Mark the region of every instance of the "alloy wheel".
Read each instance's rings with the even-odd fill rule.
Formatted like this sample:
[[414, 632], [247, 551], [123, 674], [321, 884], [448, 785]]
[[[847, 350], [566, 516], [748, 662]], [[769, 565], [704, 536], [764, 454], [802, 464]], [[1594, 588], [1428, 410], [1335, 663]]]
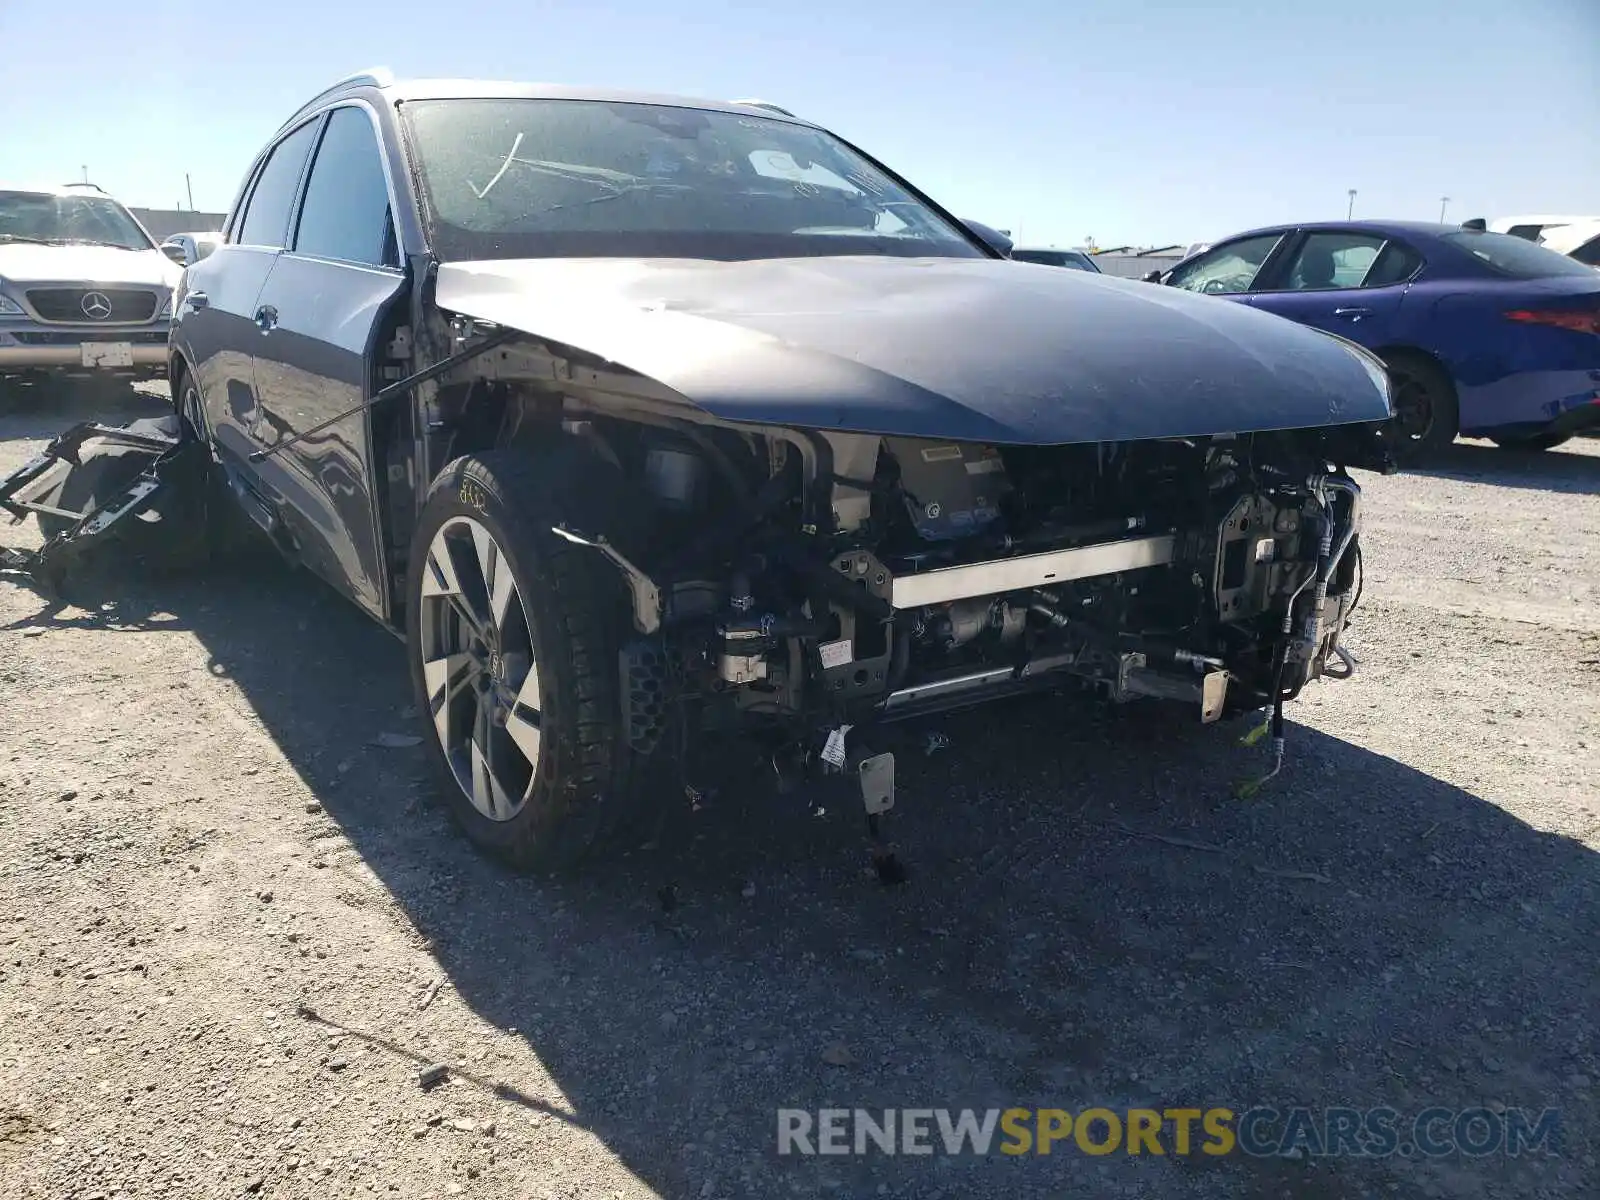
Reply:
[[540, 681], [530, 621], [508, 557], [488, 529], [474, 517], [458, 516], [445, 522], [432, 539], [422, 574], [420, 624], [423, 673], [431, 721], [455, 780], [475, 808], [490, 821], [509, 821], [524, 807], [538, 779], [540, 756]]

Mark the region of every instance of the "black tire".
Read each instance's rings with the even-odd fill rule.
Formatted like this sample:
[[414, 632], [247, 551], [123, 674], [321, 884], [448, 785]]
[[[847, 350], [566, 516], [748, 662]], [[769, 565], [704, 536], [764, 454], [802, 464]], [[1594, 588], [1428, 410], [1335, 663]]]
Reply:
[[1542, 452], [1556, 447], [1570, 440], [1572, 435], [1544, 433], [1526, 436], [1490, 435], [1490, 440], [1498, 447], [1507, 451], [1522, 452]]
[[[430, 759], [439, 775], [450, 812], [474, 845], [522, 870], [566, 871], [631, 827], [644, 800], [644, 759], [627, 744], [620, 691], [619, 648], [632, 631], [626, 588], [611, 564], [592, 548], [572, 544], [549, 532], [556, 523], [604, 533], [627, 546], [626, 482], [619, 473], [580, 449], [565, 446], [538, 454], [497, 450], [456, 460], [432, 483], [411, 546], [407, 601], [407, 632], [414, 693]], [[531, 712], [524, 693], [500, 702], [495, 715], [505, 717], [498, 751], [489, 719], [477, 724], [484, 703], [453, 682], [454, 667], [431, 696], [424, 661], [432, 652], [437, 681], [445, 648], [439, 622], [455, 621], [458, 636], [466, 627], [437, 594], [441, 577], [429, 560], [440, 545], [464, 583], [473, 560], [462, 563], [458, 529], [477, 537], [474, 524], [487, 532], [512, 573], [514, 601], [520, 600], [537, 699], [536, 723], [538, 747], [530, 759], [511, 730], [509, 718]], [[449, 715], [442, 733], [434, 715], [441, 696], [445, 705], [466, 703], [474, 725], [465, 753], [481, 742], [485, 764], [519, 758], [533, 767], [514, 814], [496, 817], [476, 804], [444, 744], [459, 722]], [[473, 681], [477, 697], [505, 686], [506, 667], [479, 666]], [[501, 559], [493, 554], [472, 607], [493, 621], [488, 596]], [[509, 661], [515, 656], [511, 635], [502, 633], [484, 659]], [[650, 756], [651, 776], [665, 784], [673, 777], [660, 753]], [[431, 575], [435, 596], [424, 597], [424, 578]]]
[[1459, 429], [1459, 411], [1453, 383], [1439, 365], [1428, 356], [1402, 351], [1383, 354], [1391, 379], [1395, 417], [1384, 426], [1384, 436], [1397, 462], [1406, 465], [1421, 463], [1436, 456], [1455, 440]]

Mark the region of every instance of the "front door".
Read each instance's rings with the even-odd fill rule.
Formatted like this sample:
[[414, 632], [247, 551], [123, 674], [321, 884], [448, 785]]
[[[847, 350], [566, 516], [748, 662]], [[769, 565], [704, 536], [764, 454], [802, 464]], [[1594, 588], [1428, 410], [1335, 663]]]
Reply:
[[[257, 299], [255, 377], [262, 413], [253, 435], [260, 448], [269, 450], [360, 405], [375, 389], [372, 369], [380, 327], [389, 307], [407, 287], [392, 234], [390, 192], [372, 118], [364, 107], [353, 105], [333, 110], [316, 151], [288, 247], [276, 259]], [[367, 412], [357, 411], [262, 460], [256, 471], [276, 496], [280, 513], [306, 564], [379, 617], [387, 618], [386, 566], [373, 489], [374, 456]]]
[[1403, 243], [1377, 234], [1344, 230], [1311, 230], [1300, 234], [1294, 247], [1257, 280], [1252, 294], [1255, 307], [1341, 336], [1373, 349], [1390, 343], [1410, 280], [1422, 263], [1419, 253]]

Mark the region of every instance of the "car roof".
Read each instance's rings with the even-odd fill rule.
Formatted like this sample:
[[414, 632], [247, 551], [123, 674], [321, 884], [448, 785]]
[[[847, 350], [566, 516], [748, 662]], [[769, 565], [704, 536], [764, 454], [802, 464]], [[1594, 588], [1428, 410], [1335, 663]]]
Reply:
[[1436, 237], [1463, 231], [1460, 225], [1418, 221], [1374, 219], [1364, 220], [1303, 221], [1259, 228], [1230, 235], [1212, 242], [1212, 247], [1244, 237], [1284, 233], [1300, 229], [1314, 229], [1320, 231], [1365, 232], [1388, 236]]
[[436, 99], [546, 99], [651, 104], [757, 117], [808, 126], [813, 124], [766, 102], [740, 102], [679, 95], [585, 86], [473, 79], [427, 78], [397, 80], [380, 67], [341, 79], [303, 105], [284, 124], [284, 129], [323, 105], [366, 89], [379, 91], [390, 104]]
[[494, 98], [586, 100], [603, 102], [651, 104], [726, 112], [732, 114], [760, 116], [803, 124], [809, 123], [771, 107], [671, 94], [580, 86], [481, 80], [439, 79], [418, 79], [395, 82], [382, 89], [395, 101], [453, 98]]

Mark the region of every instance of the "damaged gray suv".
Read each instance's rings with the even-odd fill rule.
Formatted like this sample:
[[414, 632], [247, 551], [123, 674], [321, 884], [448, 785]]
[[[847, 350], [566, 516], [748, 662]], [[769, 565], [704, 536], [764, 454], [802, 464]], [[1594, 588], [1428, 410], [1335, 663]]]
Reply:
[[1117, 279], [1007, 261], [914, 187], [838, 136], [767, 107], [493, 82], [396, 82], [374, 73], [341, 81], [292, 116], [252, 166], [217, 251], [188, 269], [178, 296], [169, 367], [178, 411], [245, 512], [276, 545], [406, 639], [424, 735], [460, 823], [474, 842], [524, 867], [566, 866], [669, 799], [678, 759], [701, 733], [742, 730], [852, 779], [871, 823], [893, 803], [893, 758], [870, 749], [874, 724], [1077, 681], [1118, 701], [1147, 697], [1187, 707], [1197, 721], [1278, 707], [1315, 678], [1350, 673], [1339, 642], [1358, 590], [1360, 493], [1346, 466], [1384, 467], [1374, 427], [1391, 415], [1382, 364], [1352, 344], [1262, 313]]

